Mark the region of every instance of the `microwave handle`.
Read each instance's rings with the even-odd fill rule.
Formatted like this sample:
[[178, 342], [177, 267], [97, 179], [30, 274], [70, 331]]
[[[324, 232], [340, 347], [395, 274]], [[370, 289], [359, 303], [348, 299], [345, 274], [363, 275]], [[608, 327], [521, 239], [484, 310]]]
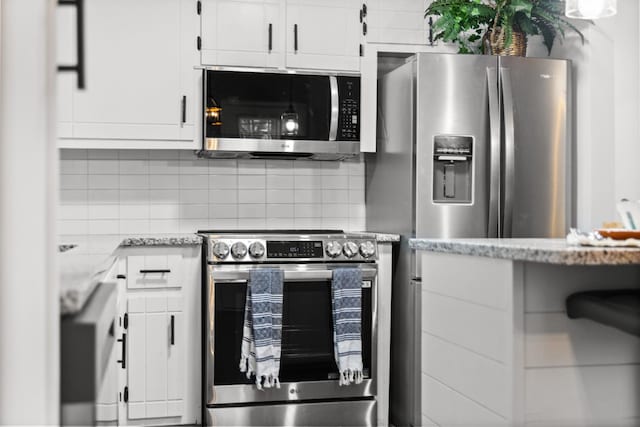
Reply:
[[338, 85], [336, 76], [329, 76], [330, 91], [331, 99], [331, 117], [329, 133], [329, 141], [335, 141], [337, 136], [338, 127], [339, 111], [339, 96]]

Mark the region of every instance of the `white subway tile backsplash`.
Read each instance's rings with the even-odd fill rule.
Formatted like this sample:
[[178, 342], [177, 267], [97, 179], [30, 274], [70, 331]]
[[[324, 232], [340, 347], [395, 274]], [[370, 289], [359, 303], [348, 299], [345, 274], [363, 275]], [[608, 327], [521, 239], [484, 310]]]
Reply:
[[150, 225], [148, 219], [121, 219], [119, 222], [119, 234], [145, 234], [149, 233]]
[[267, 175], [266, 180], [266, 188], [271, 189], [294, 189], [294, 175]]
[[266, 204], [266, 217], [270, 219], [273, 218], [289, 218], [293, 219], [294, 215], [294, 204]]
[[295, 218], [322, 218], [322, 204], [295, 204], [294, 212]]
[[238, 181], [236, 175], [209, 175], [209, 189], [234, 189], [238, 188]]
[[236, 219], [238, 216], [238, 204], [216, 204], [214, 205], [209, 205], [209, 219]]
[[120, 204], [141, 205], [148, 205], [150, 201], [150, 197], [149, 190], [145, 189], [136, 189], [132, 190], [126, 189], [121, 189], [119, 192], [119, 198]]
[[266, 172], [266, 160], [246, 159], [237, 159], [238, 171], [238, 175], [251, 175], [255, 174], [260, 175], [264, 175]]
[[209, 173], [213, 175], [220, 175], [237, 174], [238, 172], [237, 160], [233, 159], [210, 159], [209, 162]]
[[266, 163], [266, 175], [292, 175], [294, 168], [294, 160], [268, 160]]
[[171, 204], [161, 204], [151, 205], [149, 209], [149, 219], [162, 219], [166, 220], [171, 219], [178, 220], [180, 217], [180, 206], [176, 203]]
[[149, 201], [152, 205], [157, 204], [172, 204], [177, 206], [179, 202], [179, 196], [180, 192], [176, 189], [150, 189], [149, 192]]
[[89, 219], [94, 220], [104, 220], [109, 219], [114, 220], [118, 220], [120, 216], [120, 209], [119, 205], [115, 204], [92, 204], [88, 206], [88, 215]]
[[149, 219], [149, 206], [146, 204], [143, 205], [120, 205], [120, 219], [124, 220], [129, 219]]
[[208, 219], [209, 212], [208, 211], [209, 207], [208, 204], [199, 204], [197, 205], [182, 205], [180, 208], [180, 219]]
[[180, 189], [180, 175], [155, 175], [149, 175], [149, 189]]
[[84, 190], [60, 190], [60, 203], [63, 207], [65, 205], [82, 204], [87, 204], [89, 199], [87, 190], [83, 189]]
[[289, 189], [285, 190], [277, 190], [268, 189], [266, 192], [266, 203], [294, 203], [295, 200], [294, 195], [294, 191]]
[[294, 189], [318, 189], [322, 188], [322, 176], [318, 175], [304, 175], [300, 176], [294, 176]]
[[195, 174], [204, 175], [209, 173], [209, 164], [207, 159], [196, 159], [192, 160], [180, 160], [180, 174]]
[[318, 203], [318, 204], [322, 203], [322, 189], [295, 189], [294, 192], [294, 200], [296, 204], [301, 203], [305, 204], [306, 203]]
[[238, 192], [238, 203], [242, 204], [247, 203], [258, 204], [256, 203], [264, 204], [266, 201], [266, 194], [265, 190], [251, 190], [239, 189]]
[[192, 175], [179, 175], [179, 184], [181, 189], [208, 189], [209, 185], [208, 179], [210, 175]]
[[349, 189], [349, 180], [344, 176], [338, 176], [332, 175], [326, 176], [326, 175], [321, 177], [322, 183], [321, 185], [323, 189]]
[[88, 200], [90, 204], [119, 204], [120, 200], [120, 190], [114, 189], [93, 189], [85, 191], [88, 195]]
[[88, 173], [93, 175], [100, 174], [119, 174], [119, 168], [120, 170], [119, 162], [111, 160], [88, 160]]
[[59, 218], [63, 220], [74, 220], [88, 219], [88, 206], [84, 205], [78, 205], [72, 204], [70, 205], [64, 205], [60, 207], [59, 214]]
[[349, 190], [322, 189], [322, 203], [349, 203]]
[[88, 177], [88, 189], [119, 189], [120, 176], [118, 175], [91, 174]]
[[88, 222], [88, 230], [89, 234], [94, 235], [108, 235], [119, 234], [119, 219], [93, 219]]
[[264, 175], [238, 175], [238, 189], [262, 189], [266, 188], [266, 180]]
[[[119, 158], [119, 154], [118, 150], [101, 149], [99, 150], [87, 150], [87, 155], [88, 159], [106, 160], [116, 160]], [[71, 150], [63, 150], [66, 151], [73, 151]]]
[[186, 189], [184, 190], [180, 190], [179, 199], [179, 203], [184, 204], [201, 204], [205, 201], [207, 201], [208, 194], [208, 190], [198, 189]]
[[87, 174], [88, 170], [87, 160], [81, 159], [83, 160], [68, 160], [60, 160], [60, 174]]
[[321, 162], [305, 160], [197, 159], [190, 150], [62, 150], [60, 173], [60, 233], [75, 236], [79, 239], [89, 235], [194, 232], [199, 229], [302, 228], [331, 228], [348, 230], [365, 229], [364, 161], [360, 158], [343, 162]]
[[140, 175], [124, 174], [119, 175], [120, 179], [119, 186], [120, 189], [148, 189], [150, 181], [149, 175]]
[[256, 203], [254, 204], [238, 204], [238, 219], [247, 218], [264, 218], [266, 214], [265, 203]]
[[150, 160], [149, 165], [149, 174], [170, 175], [180, 175], [180, 161], [173, 159], [157, 159], [155, 160]]
[[60, 175], [60, 188], [63, 190], [75, 190], [86, 189], [88, 186], [87, 175]]
[[148, 175], [150, 167], [149, 160], [123, 160], [121, 159], [119, 163], [119, 174], [129, 174]]

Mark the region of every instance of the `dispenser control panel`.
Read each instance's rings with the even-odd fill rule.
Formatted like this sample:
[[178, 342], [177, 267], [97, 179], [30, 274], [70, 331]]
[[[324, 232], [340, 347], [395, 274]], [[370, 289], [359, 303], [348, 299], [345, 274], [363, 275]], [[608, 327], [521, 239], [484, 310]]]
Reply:
[[467, 204], [472, 203], [473, 173], [473, 144], [474, 140], [472, 136], [452, 135], [436, 135], [433, 141], [433, 202], [447, 204]]

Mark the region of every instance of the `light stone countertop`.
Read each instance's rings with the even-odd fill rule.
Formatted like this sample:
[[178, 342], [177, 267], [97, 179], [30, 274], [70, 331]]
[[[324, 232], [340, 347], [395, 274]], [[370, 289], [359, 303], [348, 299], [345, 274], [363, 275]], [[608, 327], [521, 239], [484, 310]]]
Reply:
[[621, 265], [640, 264], [640, 248], [606, 247], [571, 246], [563, 239], [529, 238], [499, 239], [495, 238], [473, 239], [429, 239], [415, 238], [409, 240], [409, 246], [415, 250], [485, 257], [543, 263], [570, 265]]
[[[202, 236], [195, 233], [184, 233], [180, 234], [142, 234], [88, 236], [61, 236], [59, 248], [60, 252], [60, 293], [61, 315], [77, 313], [83, 306], [115, 261], [117, 249], [125, 247], [200, 245], [203, 240]], [[378, 243], [391, 243], [400, 241], [400, 236], [395, 234], [371, 232], [357, 232], [361, 234], [373, 236]]]

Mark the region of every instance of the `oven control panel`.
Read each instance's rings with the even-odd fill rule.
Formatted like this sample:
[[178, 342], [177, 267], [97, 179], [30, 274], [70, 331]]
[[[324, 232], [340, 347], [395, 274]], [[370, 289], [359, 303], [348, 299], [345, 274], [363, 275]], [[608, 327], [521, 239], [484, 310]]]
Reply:
[[240, 238], [233, 236], [220, 236], [207, 236], [207, 258], [209, 262], [219, 263], [270, 262], [316, 261], [349, 262], [375, 261], [377, 257], [377, 248], [375, 239], [347, 235], [300, 238], [275, 238], [253, 237]]

